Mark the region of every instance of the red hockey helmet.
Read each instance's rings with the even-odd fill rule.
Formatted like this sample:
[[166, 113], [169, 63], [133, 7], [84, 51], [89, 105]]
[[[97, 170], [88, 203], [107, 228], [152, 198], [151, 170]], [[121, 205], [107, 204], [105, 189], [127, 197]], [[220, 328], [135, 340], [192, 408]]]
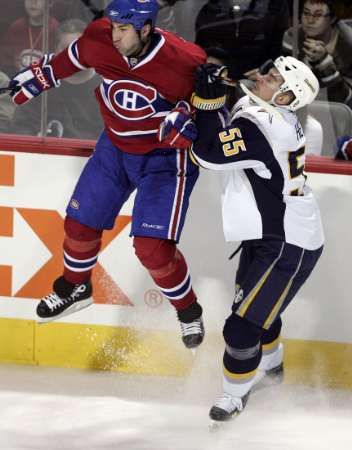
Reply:
[[107, 7], [105, 11], [106, 16], [110, 18], [111, 21], [121, 23], [132, 24], [136, 30], [140, 30], [145, 24], [149, 20], [154, 27], [158, 12], [158, 5], [157, 0], [113, 0]]

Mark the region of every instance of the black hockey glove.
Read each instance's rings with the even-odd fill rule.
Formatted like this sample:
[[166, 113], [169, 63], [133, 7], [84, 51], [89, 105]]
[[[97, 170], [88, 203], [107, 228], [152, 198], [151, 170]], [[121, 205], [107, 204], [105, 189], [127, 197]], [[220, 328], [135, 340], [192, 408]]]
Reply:
[[192, 95], [191, 102], [194, 107], [201, 110], [213, 111], [221, 108], [226, 103], [226, 95], [227, 87], [220, 78], [227, 76], [227, 70], [226, 66], [221, 66], [210, 63], [199, 65], [196, 71], [195, 84], [195, 91]]

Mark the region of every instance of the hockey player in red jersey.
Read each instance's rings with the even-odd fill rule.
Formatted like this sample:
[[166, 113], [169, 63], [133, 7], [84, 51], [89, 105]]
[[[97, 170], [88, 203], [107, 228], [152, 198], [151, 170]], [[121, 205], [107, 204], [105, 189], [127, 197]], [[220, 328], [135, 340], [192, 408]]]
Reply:
[[47, 55], [38, 63], [30, 66], [11, 79], [13, 101], [17, 104], [22, 104], [46, 90], [60, 85], [60, 80], [84, 69], [93, 68], [102, 77], [102, 82], [95, 92], [106, 127], [96, 145], [95, 151], [82, 172], [66, 211], [64, 250], [64, 274], [54, 281], [53, 292], [41, 300], [37, 308], [37, 314], [42, 322], [50, 321], [86, 307], [92, 303], [91, 272], [97, 261], [103, 230], [112, 228], [122, 206], [133, 191], [137, 191], [133, 209], [131, 233], [136, 255], [148, 271], [158, 287], [176, 309], [181, 326], [182, 339], [187, 348], [195, 347], [203, 341], [202, 309], [193, 291], [187, 263], [176, 245], [180, 238], [191, 193], [198, 176], [198, 168], [189, 160], [186, 148], [193, 130], [187, 128], [173, 137], [172, 142], [158, 142], [158, 127], [171, 110], [184, 111], [189, 107], [187, 101], [192, 93], [195, 68], [206, 59], [203, 50], [171, 33], [154, 28], [158, 9], [157, 0], [114, 0], [107, 7], [105, 17], [90, 24], [83, 35], [57, 56]]

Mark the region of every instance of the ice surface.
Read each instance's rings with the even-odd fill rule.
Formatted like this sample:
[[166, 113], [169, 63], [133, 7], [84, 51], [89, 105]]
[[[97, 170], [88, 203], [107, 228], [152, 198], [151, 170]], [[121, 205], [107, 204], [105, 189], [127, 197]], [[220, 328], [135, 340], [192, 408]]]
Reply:
[[208, 411], [220, 388], [220, 377], [214, 377], [213, 369], [208, 372], [202, 363], [185, 379], [151, 377], [105, 372], [95, 372], [37, 367], [0, 365], [0, 450], [30, 449], [37, 450], [113, 449], [124, 450], [272, 450], [346, 450], [352, 448], [352, 393], [348, 391], [331, 391], [298, 386], [283, 385], [258, 389], [252, 395], [243, 414], [216, 433], [209, 433]]

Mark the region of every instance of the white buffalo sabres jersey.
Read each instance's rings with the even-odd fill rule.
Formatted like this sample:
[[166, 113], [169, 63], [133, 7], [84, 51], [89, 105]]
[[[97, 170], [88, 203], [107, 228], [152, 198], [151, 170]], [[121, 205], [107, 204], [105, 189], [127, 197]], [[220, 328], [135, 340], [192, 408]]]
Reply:
[[203, 168], [225, 171], [223, 179], [222, 209], [224, 233], [227, 241], [238, 241], [267, 238], [284, 240], [288, 243], [310, 250], [315, 250], [323, 245], [324, 238], [319, 209], [311, 190], [307, 185], [304, 171], [305, 157], [305, 136], [296, 115], [283, 108], [267, 109], [251, 104], [247, 96], [238, 101], [229, 120], [223, 112], [198, 112], [196, 120], [199, 136], [192, 146], [191, 156]]

